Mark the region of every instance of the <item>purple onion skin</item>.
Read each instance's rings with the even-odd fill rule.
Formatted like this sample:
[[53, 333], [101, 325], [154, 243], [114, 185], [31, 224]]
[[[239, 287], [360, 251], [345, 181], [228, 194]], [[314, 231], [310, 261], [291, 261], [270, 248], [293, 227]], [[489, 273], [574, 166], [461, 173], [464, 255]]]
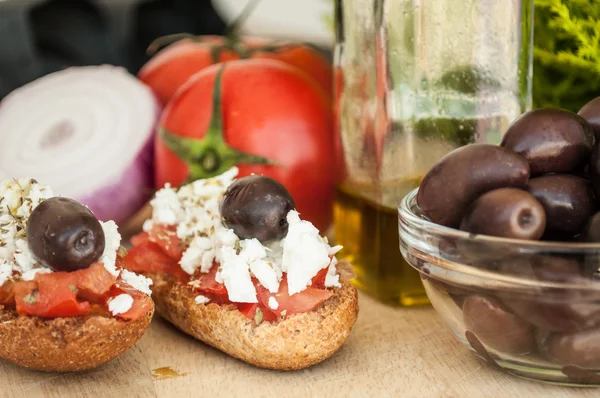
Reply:
[[156, 130], [162, 109], [157, 102], [155, 122], [149, 136], [130, 166], [124, 170], [120, 177], [110, 184], [86, 195], [74, 198], [90, 208], [99, 221], [107, 221], [112, 220], [119, 225], [129, 219], [150, 200], [155, 191], [154, 186], [154, 145]]
[[152, 134], [142, 148], [130, 166], [124, 171], [120, 177], [111, 184], [82, 197], [74, 198], [87, 206], [101, 222], [112, 220], [119, 224], [129, 219], [151, 198], [154, 191], [153, 185], [154, 157], [154, 134]]

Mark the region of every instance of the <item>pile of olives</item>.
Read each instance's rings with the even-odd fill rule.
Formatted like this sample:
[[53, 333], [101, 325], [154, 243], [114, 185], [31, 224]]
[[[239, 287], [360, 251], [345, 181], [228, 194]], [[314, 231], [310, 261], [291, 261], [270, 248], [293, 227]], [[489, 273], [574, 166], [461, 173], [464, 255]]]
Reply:
[[[424, 178], [417, 195], [417, 204], [422, 215], [434, 223], [476, 234], [515, 239], [561, 242], [600, 242], [600, 114], [600, 97], [583, 106], [578, 114], [559, 109], [536, 109], [522, 115], [509, 126], [500, 145], [472, 144], [457, 149], [440, 160]], [[531, 293], [458, 287], [429, 278], [427, 283], [451, 297], [461, 309], [467, 336], [474, 336], [489, 348], [510, 355], [538, 356], [559, 365], [598, 369], [600, 365], [600, 303], [576, 290], [543, 288], [532, 285]], [[589, 283], [600, 275], [600, 254], [566, 253], [562, 254], [522, 253], [507, 246], [503, 253], [483, 250], [486, 246], [469, 237], [471, 245], [449, 242], [457, 256], [475, 266], [481, 266], [504, 275], [514, 275], [537, 281], [556, 282]], [[486, 258], [485, 265], [474, 257]]]
[[221, 200], [220, 211], [223, 225], [233, 230], [240, 239], [247, 239], [256, 238], [263, 244], [282, 239], [287, 235], [288, 229], [287, 215], [290, 211], [295, 209], [295, 203], [290, 193], [281, 183], [271, 178], [260, 175], [251, 175], [237, 180], [228, 187]]
[[94, 215], [87, 207], [72, 199], [60, 197], [53, 197], [43, 201], [32, 212], [27, 222], [26, 233], [29, 248], [39, 263], [56, 271], [74, 271], [87, 268], [93, 263], [99, 260], [105, 249], [105, 237], [103, 229], [100, 223]]
[[423, 215], [438, 224], [463, 230], [472, 233], [519, 239], [536, 240], [571, 241], [576, 240], [595, 241], [600, 235], [595, 229], [600, 223], [589, 223], [596, 212], [600, 195], [600, 98], [586, 105], [579, 114], [557, 109], [536, 109], [523, 114], [510, 125], [500, 146], [484, 144], [472, 144], [458, 148], [441, 159], [424, 177], [417, 196], [417, 203]]

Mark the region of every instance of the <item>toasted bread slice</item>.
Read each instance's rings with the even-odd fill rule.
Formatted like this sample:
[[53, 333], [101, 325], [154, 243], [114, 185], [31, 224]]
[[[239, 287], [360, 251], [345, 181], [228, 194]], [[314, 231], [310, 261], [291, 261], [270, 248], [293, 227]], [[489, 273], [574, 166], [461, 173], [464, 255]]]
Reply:
[[42, 371], [59, 372], [82, 371], [97, 367], [112, 360], [133, 346], [140, 338], [149, 326], [154, 312], [154, 307], [143, 316], [135, 321], [127, 321], [112, 317], [93, 315], [45, 319], [31, 316], [19, 315], [13, 310], [0, 306], [0, 357], [23, 367]]
[[295, 370], [305, 368], [320, 362], [332, 356], [341, 346], [349, 335], [358, 314], [358, 299], [356, 289], [347, 281], [342, 281], [342, 288], [334, 288], [334, 296], [316, 309], [307, 313], [292, 315], [275, 323], [264, 322], [257, 326], [254, 321], [247, 318], [233, 305], [221, 305], [213, 303], [197, 304], [194, 298], [199, 294], [193, 292], [190, 288], [166, 273], [150, 273], [145, 275], [153, 280], [153, 296], [158, 313], [178, 328], [189, 335], [234, 357], [259, 367], [277, 370]]

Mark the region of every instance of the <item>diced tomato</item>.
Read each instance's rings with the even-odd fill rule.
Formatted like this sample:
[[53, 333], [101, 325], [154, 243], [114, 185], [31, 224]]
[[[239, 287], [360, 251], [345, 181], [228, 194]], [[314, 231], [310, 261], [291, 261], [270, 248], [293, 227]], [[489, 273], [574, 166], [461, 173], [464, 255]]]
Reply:
[[313, 277], [312, 282], [312, 287], [319, 289], [324, 289], [325, 287], [325, 282], [329, 267], [325, 267], [327, 268], [322, 269]]
[[210, 298], [212, 302], [219, 304], [225, 304], [230, 303], [225, 285], [216, 281], [216, 274], [218, 270], [218, 265], [215, 263], [208, 273], [201, 273], [197, 274], [197, 283], [194, 288], [196, 290]]
[[125, 258], [125, 262], [124, 267], [130, 271], [139, 272], [165, 272], [174, 275], [182, 281], [188, 281], [190, 276], [182, 270], [177, 261], [165, 254], [156, 243], [150, 241], [146, 241], [135, 247], [130, 250]]
[[77, 299], [77, 277], [74, 273], [60, 272], [56, 272], [48, 274], [37, 274], [34, 281], [20, 282], [15, 285], [15, 293], [16, 309], [19, 314], [25, 314], [50, 318], [74, 316], [87, 314], [90, 310], [90, 306], [89, 302], [79, 302]]
[[137, 320], [149, 311], [152, 306], [152, 301], [143, 293], [137, 290], [119, 279], [117, 283], [118, 286], [113, 286], [108, 296], [107, 302], [112, 298], [125, 293], [133, 297], [134, 301], [130, 310], [125, 313], [115, 315], [115, 317], [127, 320]]
[[182, 242], [177, 236], [176, 231], [176, 227], [172, 226], [156, 225], [149, 231], [149, 240], [155, 243], [170, 257], [178, 261], [181, 259], [184, 249]]
[[14, 304], [14, 283], [11, 281], [6, 281], [0, 288], [0, 305], [9, 305]]
[[133, 246], [138, 246], [146, 242], [150, 239], [149, 234], [145, 232], [142, 232], [130, 238], [130, 241]]
[[274, 297], [278, 303], [278, 308], [272, 311], [279, 317], [283, 311], [286, 311], [286, 315], [309, 312], [317, 307], [330, 298], [333, 294], [331, 291], [312, 287], [308, 287], [304, 290], [300, 292], [290, 296], [288, 292], [287, 279], [287, 274], [284, 274], [280, 284], [279, 291], [274, 294], [270, 292], [255, 280], [255, 285], [259, 302], [264, 306], [268, 308], [268, 302], [270, 297]]
[[237, 303], [238, 310], [247, 317], [253, 320], [257, 321], [256, 314], [257, 310], [260, 309], [263, 315], [261, 322], [268, 322], [273, 321], [278, 319], [278, 315], [277, 315], [267, 307], [266, 307], [260, 303]]
[[86, 269], [73, 272], [72, 274], [75, 278], [77, 287], [79, 290], [78, 296], [90, 301], [97, 302], [103, 298], [109, 291], [116, 281], [116, 277], [111, 274], [107, 271], [102, 263], [96, 262]]
[[212, 267], [208, 273], [200, 273], [198, 279], [199, 285], [195, 288], [202, 292], [218, 295], [227, 294], [227, 290], [224, 284], [216, 281], [216, 275], [218, 271], [218, 266], [215, 262]]

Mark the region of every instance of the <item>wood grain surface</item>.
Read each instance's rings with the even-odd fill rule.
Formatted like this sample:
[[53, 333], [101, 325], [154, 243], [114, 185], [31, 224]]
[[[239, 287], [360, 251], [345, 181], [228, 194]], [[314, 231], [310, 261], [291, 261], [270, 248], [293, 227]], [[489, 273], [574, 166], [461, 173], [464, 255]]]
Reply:
[[149, 331], [135, 347], [116, 360], [91, 372], [75, 374], [48, 374], [25, 370], [0, 360], [0, 397], [69, 397], [86, 398], [129, 397], [426, 397], [444, 398], [517, 397], [574, 397], [583, 398], [600, 396], [600, 389], [584, 389], [568, 388], [533, 382], [498, 372], [481, 362], [455, 339], [431, 308], [409, 309], [395, 309], [380, 304], [365, 295], [360, 295], [361, 314], [349, 339], [339, 352], [327, 361], [306, 370], [286, 373], [258, 369], [231, 358], [181, 333], [159, 318], [154, 320]]

